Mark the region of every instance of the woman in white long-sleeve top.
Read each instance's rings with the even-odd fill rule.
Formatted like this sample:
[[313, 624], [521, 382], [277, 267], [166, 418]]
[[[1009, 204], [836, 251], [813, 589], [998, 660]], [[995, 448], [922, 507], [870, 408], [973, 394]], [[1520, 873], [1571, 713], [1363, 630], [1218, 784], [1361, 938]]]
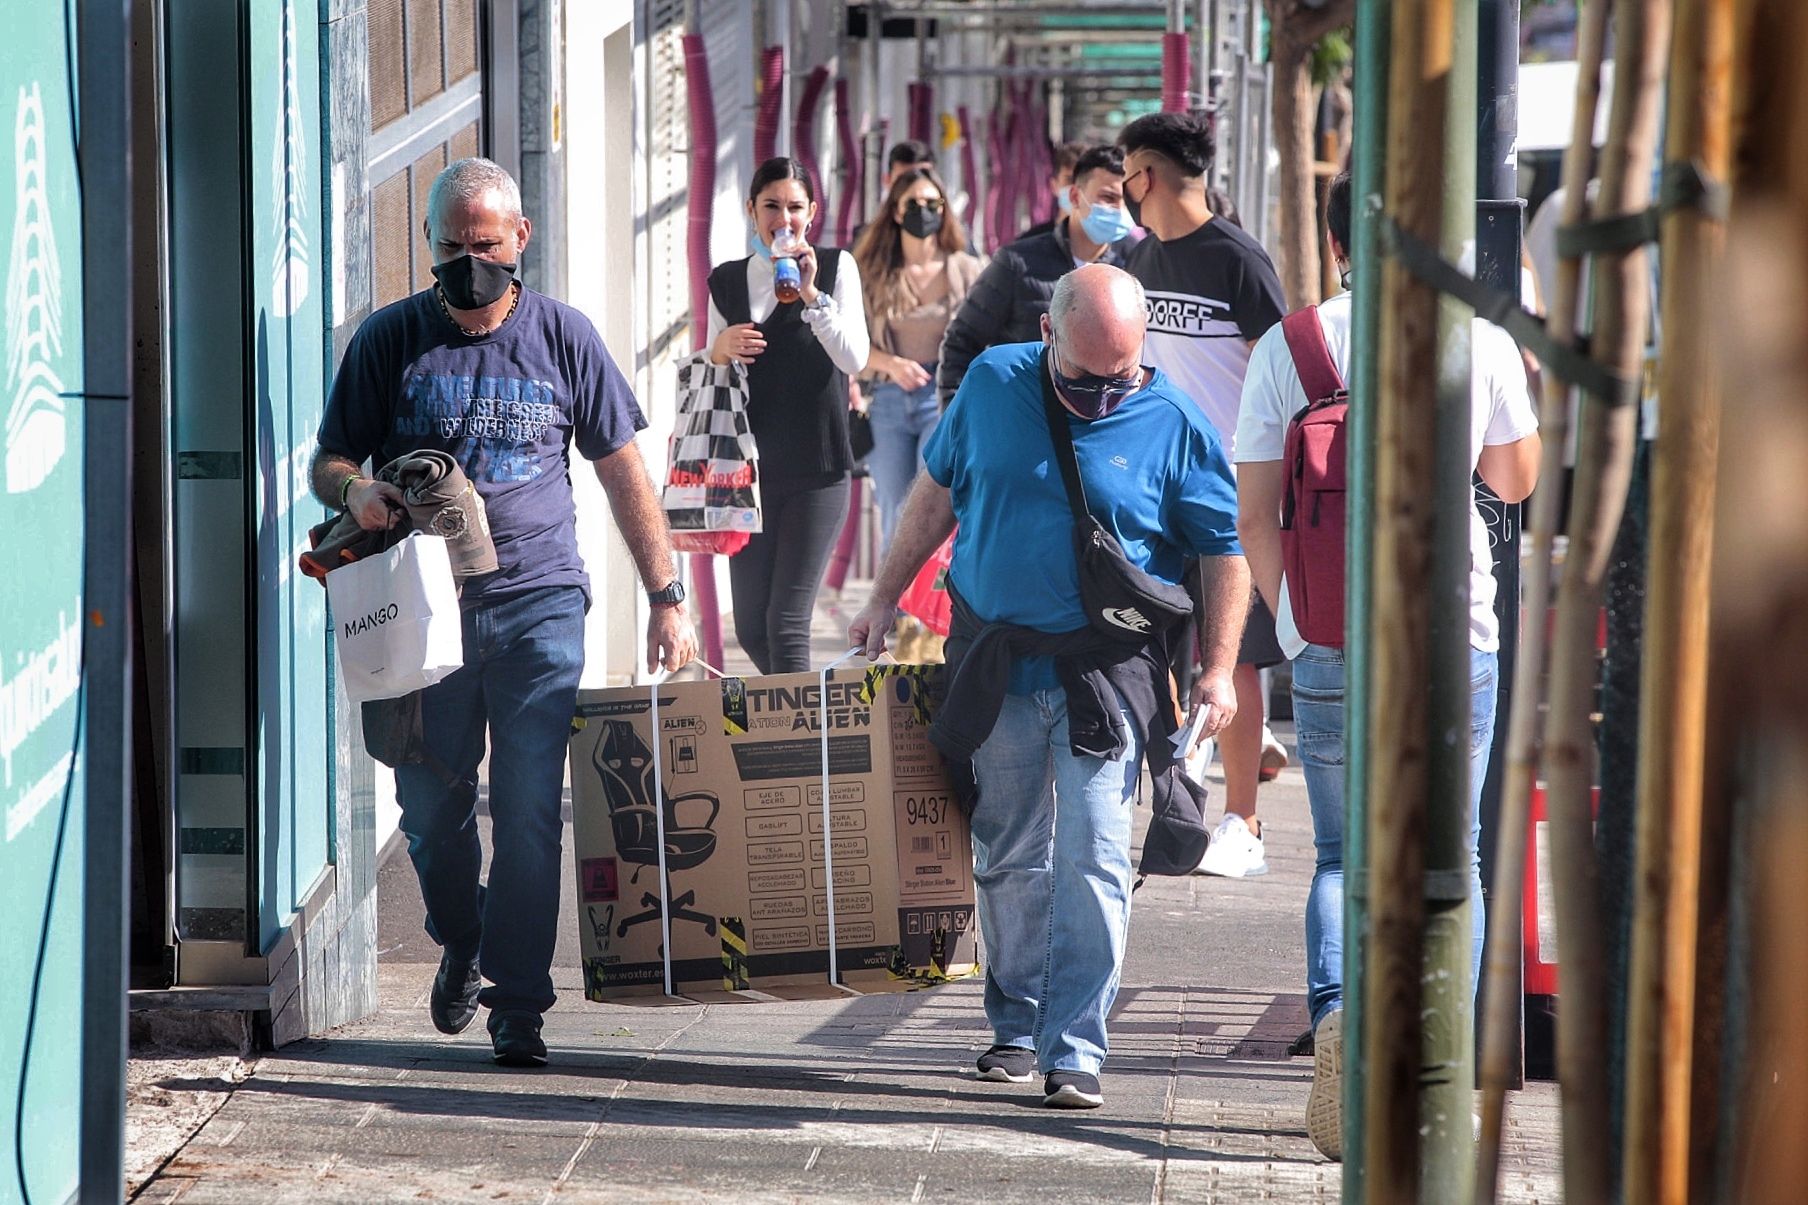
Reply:
[[718, 265], [710, 274], [709, 342], [711, 359], [719, 365], [737, 361], [748, 367], [750, 393], [748, 420], [758, 446], [763, 529], [729, 562], [737, 639], [762, 674], [811, 669], [810, 632], [814, 601], [846, 513], [852, 458], [848, 440], [848, 377], [862, 370], [871, 352], [858, 271], [850, 254], [828, 247], [794, 250], [799, 278], [797, 300], [780, 303], [776, 294], [772, 245], [783, 229], [800, 242], [818, 210], [807, 168], [795, 159], [780, 157], [765, 161], [754, 174], [746, 208], [752, 223], [751, 256]]

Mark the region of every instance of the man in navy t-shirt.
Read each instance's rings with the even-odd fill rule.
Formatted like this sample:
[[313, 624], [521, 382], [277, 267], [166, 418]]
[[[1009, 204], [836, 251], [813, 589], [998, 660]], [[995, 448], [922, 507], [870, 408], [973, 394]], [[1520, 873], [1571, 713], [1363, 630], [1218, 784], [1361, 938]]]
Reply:
[[[1081, 600], [1073, 516], [1058, 465], [1043, 393], [1045, 375], [1062, 407], [1090, 512], [1146, 574], [1176, 584], [1188, 557], [1200, 558], [1204, 663], [1191, 702], [1211, 736], [1236, 714], [1232, 673], [1249, 597], [1249, 575], [1235, 534], [1236, 498], [1228, 462], [1211, 423], [1161, 372], [1143, 366], [1146, 298], [1134, 278], [1116, 267], [1089, 264], [1060, 279], [1042, 328], [1046, 343], [1001, 345], [975, 358], [925, 453], [926, 473], [918, 478], [867, 606], [850, 626], [850, 640], [877, 656], [904, 587], [959, 521], [949, 578], [960, 604], [948, 651], [957, 656], [963, 609], [985, 630], [1008, 625], [1015, 646], [1087, 644], [1093, 636]], [[981, 1079], [1028, 1083], [1040, 1069], [1050, 1107], [1095, 1107], [1103, 1101], [1098, 1076], [1107, 1048], [1105, 1020], [1117, 992], [1129, 917], [1131, 801], [1152, 732], [1171, 732], [1171, 719], [1140, 715], [1112, 677], [1117, 706], [1103, 717], [1121, 749], [1110, 757], [1075, 749], [1076, 734], [1089, 729], [1083, 703], [1062, 686], [1061, 658], [1027, 651], [1013, 659], [997, 721], [971, 758], [979, 796], [972, 818], [980, 921], [988, 956], [985, 1004], [994, 1042], [977, 1063]], [[1168, 700], [1165, 635], [1157, 633], [1151, 671], [1161, 678], [1155, 694]], [[1125, 665], [1143, 656], [1133, 648], [1112, 655]]]
[[[365, 473], [417, 448], [447, 452], [456, 459], [484, 502], [499, 568], [462, 584], [465, 667], [421, 694], [423, 737], [436, 764], [397, 767], [402, 823], [427, 910], [427, 929], [444, 950], [431, 995], [431, 1017], [441, 1032], [460, 1033], [484, 1005], [498, 1063], [544, 1065], [541, 1016], [554, 1000], [551, 974], [561, 879], [561, 801], [567, 737], [582, 666], [589, 585], [576, 541], [569, 447], [593, 464], [649, 595], [648, 669], [681, 667], [696, 652], [663, 515], [633, 435], [647, 425], [622, 374], [583, 314], [524, 287], [514, 276], [531, 232], [514, 179], [488, 159], [465, 159], [446, 168], [433, 183], [424, 227], [438, 284], [373, 313], [350, 342], [327, 402], [310, 475], [314, 492], [325, 504], [350, 511], [367, 531], [393, 527], [402, 511], [398, 489]], [[478, 879], [482, 859], [474, 807], [488, 729], [490, 746], [488, 809], [493, 822], [493, 858], [487, 888]]]

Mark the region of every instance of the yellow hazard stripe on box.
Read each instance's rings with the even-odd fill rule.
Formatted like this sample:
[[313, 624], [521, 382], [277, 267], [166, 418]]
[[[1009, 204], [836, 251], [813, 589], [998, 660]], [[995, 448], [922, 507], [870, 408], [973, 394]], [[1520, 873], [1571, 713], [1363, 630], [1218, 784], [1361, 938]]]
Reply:
[[747, 960], [748, 954], [748, 944], [744, 920], [738, 917], [719, 917], [718, 921], [723, 971], [722, 985], [724, 990], [731, 991], [746, 990], [750, 985]]
[[883, 683], [894, 678], [905, 678], [911, 683], [908, 701], [918, 722], [926, 726], [931, 722], [932, 692], [928, 689], [927, 676], [939, 667], [905, 664], [884, 664], [867, 667], [857, 698], [861, 702], [870, 706], [877, 699]]

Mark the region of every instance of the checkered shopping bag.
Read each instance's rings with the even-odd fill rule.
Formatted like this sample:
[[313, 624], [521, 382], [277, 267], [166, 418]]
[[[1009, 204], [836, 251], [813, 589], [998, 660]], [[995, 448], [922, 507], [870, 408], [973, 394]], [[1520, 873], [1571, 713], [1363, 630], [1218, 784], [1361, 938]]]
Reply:
[[761, 529], [756, 445], [747, 421], [748, 387], [745, 367], [735, 362], [721, 367], [710, 362], [706, 353], [698, 353], [678, 365], [678, 414], [670, 444], [669, 465], [662, 503], [673, 537], [673, 545], [679, 551], [732, 555], [747, 544], [750, 534]]

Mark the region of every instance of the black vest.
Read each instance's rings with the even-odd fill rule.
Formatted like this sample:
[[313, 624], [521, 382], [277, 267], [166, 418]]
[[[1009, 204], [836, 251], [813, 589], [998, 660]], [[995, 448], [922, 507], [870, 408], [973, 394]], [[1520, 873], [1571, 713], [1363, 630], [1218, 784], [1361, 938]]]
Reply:
[[[799, 301], [777, 305], [767, 319], [758, 325], [766, 340], [766, 348], [750, 366], [748, 421], [758, 447], [760, 476], [764, 479], [790, 479], [846, 474], [854, 465], [848, 442], [848, 388], [846, 375], [837, 368], [802, 318], [803, 304]], [[730, 326], [752, 321], [747, 286], [749, 259], [741, 259], [718, 265], [710, 274], [707, 285], [716, 308]], [[816, 286], [823, 294], [831, 294], [842, 253], [834, 248], [816, 247], [818, 270]]]

